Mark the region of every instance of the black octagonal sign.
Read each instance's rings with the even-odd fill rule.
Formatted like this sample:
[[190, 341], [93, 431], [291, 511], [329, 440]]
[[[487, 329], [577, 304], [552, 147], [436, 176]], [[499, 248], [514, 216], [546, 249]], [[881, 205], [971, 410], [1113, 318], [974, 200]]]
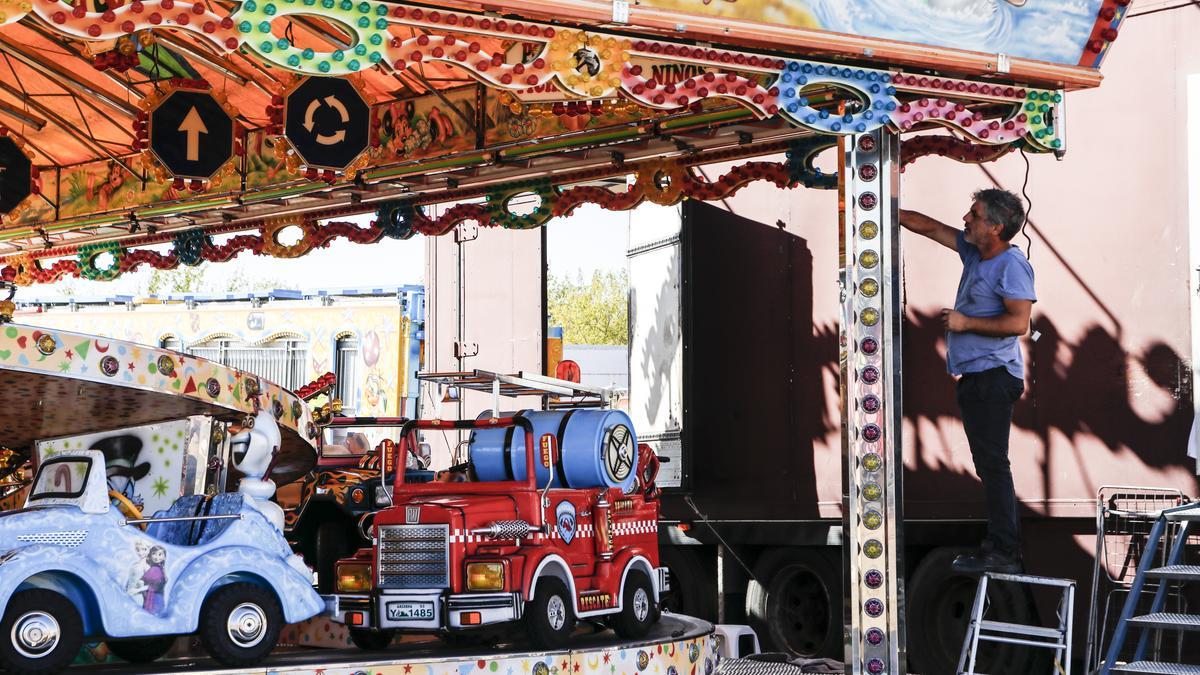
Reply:
[[0, 215], [9, 213], [26, 198], [32, 193], [32, 162], [17, 145], [12, 138], [5, 136], [0, 138]]
[[233, 120], [213, 96], [205, 92], [178, 90], [169, 94], [150, 114], [149, 128], [150, 148], [173, 176], [183, 178], [206, 180], [212, 177], [223, 164], [232, 158], [234, 149]]
[[344, 170], [369, 146], [370, 110], [366, 102], [348, 80], [330, 77], [309, 77], [290, 93], [285, 102], [285, 135], [307, 166], [340, 171]]

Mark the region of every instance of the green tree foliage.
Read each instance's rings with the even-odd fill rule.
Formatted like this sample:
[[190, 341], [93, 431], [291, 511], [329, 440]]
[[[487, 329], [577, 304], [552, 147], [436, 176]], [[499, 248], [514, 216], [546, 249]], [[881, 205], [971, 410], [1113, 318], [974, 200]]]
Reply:
[[628, 345], [628, 297], [629, 283], [627, 271], [620, 272], [604, 271], [595, 271], [590, 280], [585, 280], [580, 273], [573, 280], [566, 276], [549, 276], [547, 283], [547, 307], [551, 326], [562, 326], [565, 344]]

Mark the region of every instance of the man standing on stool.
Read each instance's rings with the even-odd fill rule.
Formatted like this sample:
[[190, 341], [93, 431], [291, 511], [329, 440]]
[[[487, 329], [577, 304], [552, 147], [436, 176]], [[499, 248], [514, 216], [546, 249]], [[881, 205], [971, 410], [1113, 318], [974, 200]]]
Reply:
[[957, 378], [956, 396], [977, 473], [984, 487], [988, 527], [987, 535], [979, 551], [958, 556], [951, 565], [958, 573], [1019, 572], [1022, 568], [1019, 515], [1008, 454], [1013, 407], [1024, 391], [1024, 365], [1018, 338], [1029, 330], [1032, 305], [1035, 300], [1033, 268], [1019, 248], [1009, 243], [1024, 224], [1024, 210], [1020, 199], [1008, 190], [986, 189], [973, 193], [973, 204], [965, 216], [963, 232], [916, 211], [899, 210], [900, 225], [958, 252], [963, 268], [953, 309], [943, 308], [941, 314], [947, 334], [947, 360], [949, 373]]

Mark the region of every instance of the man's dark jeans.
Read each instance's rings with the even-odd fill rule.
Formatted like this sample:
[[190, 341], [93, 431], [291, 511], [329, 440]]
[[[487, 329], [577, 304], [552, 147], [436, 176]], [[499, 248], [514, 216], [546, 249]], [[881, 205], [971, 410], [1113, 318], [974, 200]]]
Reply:
[[977, 473], [984, 487], [988, 522], [988, 533], [984, 545], [1008, 557], [1021, 558], [1019, 514], [1008, 454], [1011, 423], [1014, 405], [1024, 392], [1024, 381], [1009, 374], [1003, 366], [984, 371], [964, 374], [957, 383], [957, 400], [962, 413], [962, 419]]

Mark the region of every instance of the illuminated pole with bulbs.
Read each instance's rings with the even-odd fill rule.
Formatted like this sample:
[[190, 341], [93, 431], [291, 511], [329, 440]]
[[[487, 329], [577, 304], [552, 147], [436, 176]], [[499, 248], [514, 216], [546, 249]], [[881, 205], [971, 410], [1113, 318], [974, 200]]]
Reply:
[[842, 314], [840, 342], [843, 472], [843, 540], [846, 610], [845, 654], [847, 674], [904, 675], [905, 667], [902, 512], [901, 391], [901, 277], [898, 215], [900, 135], [886, 128], [844, 137], [841, 178], [842, 218], [841, 262]]

